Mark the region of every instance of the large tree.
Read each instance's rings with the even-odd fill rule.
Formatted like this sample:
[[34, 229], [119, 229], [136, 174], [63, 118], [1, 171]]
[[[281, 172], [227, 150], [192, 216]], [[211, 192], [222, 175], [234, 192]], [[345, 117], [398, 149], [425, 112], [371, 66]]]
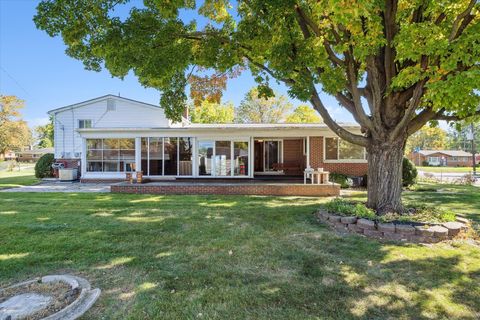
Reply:
[[20, 111], [24, 106], [24, 101], [12, 95], [7, 96], [3, 95], [0, 95], [0, 154], [4, 154], [7, 150], [19, 150], [24, 147], [29, 145], [31, 142], [31, 132], [26, 122], [22, 118]]
[[[122, 77], [132, 70], [143, 85], [157, 88], [162, 91], [160, 103], [171, 118], [178, 119], [185, 107], [187, 79], [194, 65], [225, 73], [237, 66], [249, 68], [258, 82], [261, 95], [271, 95], [270, 80], [274, 79], [287, 85], [291, 96], [310, 103], [320, 114], [327, 125], [341, 138], [366, 148], [368, 152], [368, 205], [382, 213], [402, 210], [401, 195], [402, 159], [407, 138], [429, 121], [442, 119], [453, 121], [473, 116], [479, 101], [480, 73], [480, 38], [479, 5], [476, 0], [385, 0], [332, 1], [326, 0], [241, 0], [232, 9], [227, 0], [205, 0], [198, 6], [195, 0], [177, 1], [148, 0], [141, 8], [124, 0], [44, 0], [39, 4], [35, 24], [52, 36], [61, 35], [67, 47], [67, 54], [82, 61], [88, 69], [100, 70], [103, 65], [115, 76]], [[320, 90], [335, 97], [360, 125], [361, 133], [347, 130], [334, 121], [321, 99]], [[128, 16], [116, 17], [116, 7], [126, 4], [130, 9]], [[212, 22], [205, 25], [179, 16], [201, 16]]]
[[275, 95], [268, 97], [261, 96], [257, 88], [254, 88], [249, 91], [236, 109], [235, 116], [235, 121], [239, 123], [273, 123], [284, 122], [287, 116], [287, 113], [291, 110], [293, 106], [288, 100], [288, 98], [282, 95]]
[[234, 112], [235, 109], [232, 103], [222, 104], [208, 101], [204, 100], [197, 106], [193, 104], [189, 106], [190, 114], [190, 121], [194, 123], [233, 123], [235, 115]]
[[35, 132], [37, 136], [37, 143], [38, 147], [43, 148], [48, 148], [53, 147], [54, 143], [54, 129], [53, 116], [49, 116], [49, 121], [47, 124], [40, 126], [35, 127]]

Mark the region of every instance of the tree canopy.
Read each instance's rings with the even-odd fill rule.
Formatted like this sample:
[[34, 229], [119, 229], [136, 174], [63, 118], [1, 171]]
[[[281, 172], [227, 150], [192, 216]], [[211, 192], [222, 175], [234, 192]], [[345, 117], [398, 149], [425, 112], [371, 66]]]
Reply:
[[20, 111], [24, 106], [24, 101], [12, 95], [8, 96], [0, 95], [0, 154], [4, 154], [7, 150], [18, 150], [30, 144], [31, 142], [31, 132], [26, 123], [22, 118]]
[[37, 143], [38, 147], [43, 148], [48, 148], [53, 147], [54, 143], [54, 131], [53, 116], [49, 116], [49, 123], [46, 124], [42, 126], [38, 126], [35, 128], [35, 132], [37, 136]]
[[193, 105], [189, 107], [190, 113], [190, 121], [194, 123], [234, 123], [235, 112], [234, 114], [235, 109], [232, 103], [225, 104], [221, 104], [204, 100], [199, 106]]
[[235, 121], [239, 123], [273, 123], [284, 122], [287, 116], [287, 114], [293, 107], [288, 98], [282, 95], [274, 95], [267, 98], [263, 97], [256, 88], [252, 88], [246, 95], [238, 107], [236, 108]]
[[416, 148], [427, 150], [442, 150], [446, 149], [447, 145], [447, 132], [439, 127], [429, 126], [427, 125], [409, 137], [406, 148], [406, 153], [408, 154]]
[[322, 119], [318, 116], [317, 112], [307, 105], [301, 105], [294, 109], [294, 110], [291, 114], [287, 116], [286, 121], [288, 123], [318, 123], [322, 122]]

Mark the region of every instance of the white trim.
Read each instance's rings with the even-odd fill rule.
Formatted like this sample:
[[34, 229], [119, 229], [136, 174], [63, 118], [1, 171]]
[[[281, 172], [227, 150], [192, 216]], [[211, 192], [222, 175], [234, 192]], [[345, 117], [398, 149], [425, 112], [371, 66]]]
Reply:
[[141, 139], [140, 137], [136, 137], [135, 140], [135, 167], [136, 165], [135, 172], [142, 171], [141, 162]]
[[310, 168], [310, 136], [308, 136], [304, 139], [306, 139], [306, 167], [309, 168]]

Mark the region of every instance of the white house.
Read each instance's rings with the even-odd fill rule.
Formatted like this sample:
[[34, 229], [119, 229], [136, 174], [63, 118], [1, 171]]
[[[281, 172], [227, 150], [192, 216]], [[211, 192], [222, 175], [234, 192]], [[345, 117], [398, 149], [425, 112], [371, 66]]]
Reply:
[[[69, 166], [79, 166], [83, 181], [125, 179], [125, 172], [141, 172], [150, 179], [195, 178], [253, 178], [259, 175], [290, 175], [301, 174], [306, 167], [321, 168], [334, 172], [357, 176], [365, 175], [367, 168], [364, 148], [342, 141], [324, 123], [314, 124], [193, 124], [184, 119], [181, 123], [173, 123], [166, 118], [161, 107], [113, 95], [108, 95], [48, 111], [54, 118], [55, 159], [63, 161]], [[360, 132], [357, 125], [343, 124], [353, 132]]]

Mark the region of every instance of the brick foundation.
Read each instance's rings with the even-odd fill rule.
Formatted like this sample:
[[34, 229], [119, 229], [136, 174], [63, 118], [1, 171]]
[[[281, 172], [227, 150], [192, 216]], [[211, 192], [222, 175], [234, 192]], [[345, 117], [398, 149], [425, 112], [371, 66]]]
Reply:
[[225, 195], [254, 195], [277, 196], [338, 196], [340, 192], [340, 188], [338, 184], [313, 185], [307, 184], [261, 184], [249, 183], [243, 184], [235, 183], [231, 184], [223, 183], [156, 183], [139, 184], [119, 183], [111, 186], [111, 192], [116, 193], [153, 194], [178, 194]]

